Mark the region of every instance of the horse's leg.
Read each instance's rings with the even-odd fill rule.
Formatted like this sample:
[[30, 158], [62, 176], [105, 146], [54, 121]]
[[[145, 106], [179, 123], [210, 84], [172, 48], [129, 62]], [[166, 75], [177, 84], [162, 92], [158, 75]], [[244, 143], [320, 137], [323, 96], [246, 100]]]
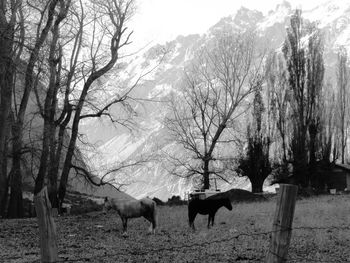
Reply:
[[154, 232], [153, 223], [151, 222], [149, 227], [148, 230], [149, 233], [154, 234]]
[[195, 230], [194, 221], [197, 214], [198, 213], [189, 212], [189, 226], [192, 227], [193, 230]]
[[209, 230], [210, 226], [211, 219], [211, 215], [209, 212], [208, 217], [208, 222], [207, 227]]
[[127, 218], [126, 217], [122, 217], [123, 229], [123, 231], [122, 236], [125, 237], [127, 236]]
[[144, 216], [150, 223], [150, 225], [148, 231], [149, 233], [153, 233], [154, 235], [155, 231], [155, 224], [153, 216], [151, 215], [151, 211], [149, 214], [148, 212], [146, 216]]
[[149, 229], [152, 234], [155, 234], [156, 224], [156, 219], [154, 216], [151, 221], [151, 224]]
[[146, 219], [146, 220], [150, 222], [150, 227], [149, 225], [148, 231], [149, 233], [153, 233], [154, 235], [156, 226], [155, 218], [155, 215], [152, 214], [155, 212], [147, 212], [147, 213], [142, 216]]
[[212, 216], [212, 226], [214, 226], [215, 212]]
[[152, 233], [155, 234], [155, 230], [157, 226], [157, 211], [155, 210], [153, 211], [152, 212], [152, 216], [151, 214], [152, 220]]

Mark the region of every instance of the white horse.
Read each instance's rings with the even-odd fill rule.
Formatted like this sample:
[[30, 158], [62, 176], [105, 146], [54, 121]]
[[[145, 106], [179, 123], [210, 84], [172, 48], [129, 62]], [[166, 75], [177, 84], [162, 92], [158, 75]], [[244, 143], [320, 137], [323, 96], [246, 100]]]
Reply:
[[157, 218], [156, 203], [152, 199], [148, 198], [144, 198], [140, 200], [135, 200], [123, 202], [119, 201], [115, 198], [110, 198], [106, 197], [104, 202], [104, 206], [103, 210], [105, 213], [109, 210], [112, 209], [116, 210], [121, 218], [123, 226], [123, 236], [127, 236], [127, 222], [128, 218], [136, 218], [142, 216], [148, 220], [151, 224], [149, 228], [149, 232], [155, 234], [155, 229], [157, 225]]

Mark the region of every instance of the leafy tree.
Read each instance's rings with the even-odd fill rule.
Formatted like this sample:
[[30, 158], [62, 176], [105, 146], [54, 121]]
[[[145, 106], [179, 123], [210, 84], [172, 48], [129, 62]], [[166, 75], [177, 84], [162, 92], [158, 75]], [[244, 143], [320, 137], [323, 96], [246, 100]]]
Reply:
[[306, 60], [305, 55], [306, 51], [301, 39], [305, 34], [300, 10], [296, 10], [291, 19], [290, 26], [287, 30], [287, 36], [283, 47], [283, 51], [287, 64], [289, 88], [292, 94], [291, 102], [292, 112], [293, 132], [291, 146], [293, 157], [293, 172], [298, 183], [306, 184], [305, 180], [305, 171], [307, 167], [308, 159], [306, 145], [308, 127], [307, 126], [307, 119], [305, 107], [306, 102], [305, 92], [306, 94]]
[[303, 186], [310, 186], [310, 174], [307, 169], [309, 162], [315, 163], [316, 139], [318, 131], [319, 119], [319, 106], [321, 105], [320, 96], [323, 84], [324, 69], [323, 60], [323, 43], [321, 35], [314, 25], [305, 26], [301, 14], [301, 10], [296, 10], [292, 16], [290, 26], [287, 30], [287, 36], [283, 48], [283, 52], [286, 60], [288, 75], [288, 85], [291, 92], [290, 104], [292, 111], [292, 126], [293, 132], [291, 142], [291, 150], [293, 154], [293, 174], [297, 183]]
[[[289, 137], [290, 124], [289, 119], [291, 112], [289, 101], [290, 97], [290, 93], [288, 87], [288, 77], [284, 58], [280, 55], [274, 52], [270, 55], [266, 65], [266, 73], [267, 95], [267, 99], [270, 104], [270, 112], [271, 110], [269, 121], [274, 123], [281, 141], [282, 147], [278, 146], [276, 147], [282, 151], [282, 163], [286, 165], [289, 159], [288, 155], [289, 149]], [[273, 138], [277, 141], [279, 139]]]
[[252, 118], [253, 119], [252, 124], [247, 126], [247, 149], [245, 154], [240, 156], [238, 160], [238, 165], [236, 172], [242, 176], [248, 177], [251, 183], [253, 193], [258, 193], [263, 192], [263, 184], [265, 180], [272, 170], [271, 164], [269, 158], [270, 142], [270, 138], [268, 134], [266, 134], [266, 127], [263, 127], [263, 120], [264, 116], [265, 108], [263, 100], [260, 89], [261, 89], [261, 84], [257, 83], [260, 87], [256, 90], [253, 103]]
[[322, 99], [324, 98], [322, 95], [324, 74], [325, 68], [324, 69], [323, 50], [323, 39], [321, 33], [313, 23], [309, 29], [308, 29], [310, 36], [308, 40], [307, 61], [306, 65], [307, 69], [307, 106], [306, 110], [308, 118], [309, 149], [309, 171], [308, 178], [309, 184], [314, 181], [316, 164], [317, 159], [316, 155], [320, 150], [320, 143], [319, 136], [321, 127], [320, 126], [321, 122], [320, 122], [322, 111], [321, 107], [323, 103]]
[[345, 48], [341, 47], [338, 53], [337, 71], [336, 74], [337, 80], [338, 96], [337, 101], [339, 118], [337, 122], [337, 126], [340, 133], [340, 142], [341, 162], [345, 164], [345, 158], [346, 154], [345, 153], [347, 137], [347, 132], [349, 124], [349, 106], [348, 108], [349, 100], [349, 69], [347, 65], [347, 53]]

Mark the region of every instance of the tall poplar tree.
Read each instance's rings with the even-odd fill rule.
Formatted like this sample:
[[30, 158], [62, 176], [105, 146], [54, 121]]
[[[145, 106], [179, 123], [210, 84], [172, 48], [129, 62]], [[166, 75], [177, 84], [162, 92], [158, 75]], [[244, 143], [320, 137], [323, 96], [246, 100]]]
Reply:
[[296, 10], [291, 19], [290, 26], [287, 30], [287, 36], [283, 48], [283, 52], [286, 60], [288, 75], [289, 88], [292, 94], [290, 101], [292, 112], [292, 124], [293, 130], [291, 144], [291, 148], [293, 155], [293, 174], [298, 184], [305, 187], [310, 185], [311, 181], [310, 171], [314, 169], [307, 169], [309, 165], [314, 168], [316, 161], [317, 143], [316, 139], [319, 132], [320, 107], [322, 98], [321, 93], [323, 84], [324, 72], [323, 49], [323, 43], [321, 33], [314, 24], [305, 25], [301, 15], [301, 10]]

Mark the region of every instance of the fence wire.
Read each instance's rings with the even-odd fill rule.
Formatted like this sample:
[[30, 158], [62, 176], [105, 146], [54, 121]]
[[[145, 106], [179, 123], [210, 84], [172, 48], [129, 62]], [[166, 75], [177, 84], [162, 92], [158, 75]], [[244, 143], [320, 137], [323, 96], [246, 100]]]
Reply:
[[[168, 251], [174, 252], [188, 249], [210, 245], [214, 243], [224, 243], [239, 239], [241, 237], [246, 237], [267, 236], [272, 234], [276, 232], [280, 232], [281, 229], [274, 231], [267, 231], [252, 233], [239, 233], [229, 237], [207, 241], [200, 242], [196, 242], [191, 244], [186, 244], [178, 246], [166, 247], [159, 248], [155, 249], [148, 249], [144, 251], [128, 250], [123, 252], [113, 253], [106, 253], [102, 255], [98, 255], [90, 257], [84, 257], [71, 259], [67, 257], [59, 258], [65, 262], [91, 261], [96, 258], [114, 258], [120, 256], [126, 256], [135, 255], [140, 256], [160, 253]], [[282, 259], [289, 262], [318, 262], [337, 263], [350, 262], [350, 259], [340, 260], [329, 260], [323, 261], [319, 259], [315, 259], [303, 257], [289, 257], [283, 258], [271, 251], [269, 252]], [[292, 228], [291, 229], [287, 228], [282, 229], [282, 231], [287, 230], [293, 230], [295, 231], [302, 230], [350, 230], [350, 226], [319, 226], [315, 227], [305, 226]], [[249, 260], [256, 261], [256, 258], [251, 258], [239, 256], [234, 260], [238, 261], [243, 260]]]
[[[293, 231], [308, 230], [308, 231], [315, 230], [341, 230], [343, 231], [350, 230], [350, 226], [303, 226], [290, 228], [286, 228], [279, 225], [280, 229], [273, 231], [266, 231], [251, 233], [246, 232], [246, 233], [243, 232], [235, 234], [233, 236], [215, 239], [209, 241], [195, 242], [194, 243], [168, 247], [162, 247], [155, 249], [147, 249], [143, 251], [129, 249], [122, 252], [110, 253], [105, 253], [100, 255], [96, 255], [87, 257], [76, 257], [72, 258], [66, 257], [58, 257], [63, 262], [94, 262], [94, 258], [100, 260], [103, 258], [107, 259], [110, 258], [114, 258], [120, 256], [131, 256], [129, 255], [143, 256], [151, 254], [156, 254], [164, 252], [174, 252], [183, 250], [187, 250], [192, 248], [206, 246], [213, 244], [224, 243], [232, 241], [237, 240], [242, 237], [271, 236], [270, 235], [276, 232], [291, 230]], [[323, 261], [319, 259], [316, 259], [304, 257], [289, 257], [283, 258], [271, 251], [268, 252], [286, 261], [291, 262], [318, 262], [337, 263], [350, 262], [350, 259], [334, 260], [329, 260]], [[249, 258], [245, 256], [239, 256], [239, 254], [235, 260], [238, 261], [248, 260], [252, 261], [256, 261], [259, 259], [253, 258]], [[11, 257], [9, 258], [1, 258], [7, 262], [6, 260], [14, 260], [22, 258], [20, 257]], [[40, 262], [40, 260], [35, 260], [31, 262]], [[32, 252], [31, 255], [35, 255]]]

